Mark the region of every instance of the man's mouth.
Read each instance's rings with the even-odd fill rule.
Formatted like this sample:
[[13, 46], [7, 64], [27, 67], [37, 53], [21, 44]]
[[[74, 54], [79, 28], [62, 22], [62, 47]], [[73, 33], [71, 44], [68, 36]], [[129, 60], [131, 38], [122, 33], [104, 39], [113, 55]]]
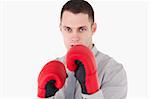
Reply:
[[72, 48], [74, 45], [71, 45]]
[[80, 45], [82, 43], [77, 43], [73, 44], [70, 44], [70, 48], [76, 45]]
[[79, 45], [81, 44], [74, 44], [69, 46], [71, 47], [69, 48], [72, 48], [74, 46]]

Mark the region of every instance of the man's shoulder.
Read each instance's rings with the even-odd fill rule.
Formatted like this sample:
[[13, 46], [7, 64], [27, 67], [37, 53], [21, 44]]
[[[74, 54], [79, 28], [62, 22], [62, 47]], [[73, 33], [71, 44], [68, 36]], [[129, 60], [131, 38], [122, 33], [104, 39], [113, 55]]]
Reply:
[[96, 57], [96, 62], [97, 60], [98, 67], [104, 70], [110, 70], [123, 69], [123, 65], [112, 57], [99, 51], [98, 52], [98, 53]]
[[56, 60], [61, 61], [63, 64], [65, 61], [65, 56], [60, 56], [62, 57], [57, 57]]

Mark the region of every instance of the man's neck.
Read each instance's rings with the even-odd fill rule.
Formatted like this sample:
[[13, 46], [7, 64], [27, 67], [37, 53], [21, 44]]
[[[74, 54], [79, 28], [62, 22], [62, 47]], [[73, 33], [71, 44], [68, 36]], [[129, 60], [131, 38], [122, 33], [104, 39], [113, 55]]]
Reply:
[[93, 42], [89, 47], [91, 49], [91, 51], [94, 46]]

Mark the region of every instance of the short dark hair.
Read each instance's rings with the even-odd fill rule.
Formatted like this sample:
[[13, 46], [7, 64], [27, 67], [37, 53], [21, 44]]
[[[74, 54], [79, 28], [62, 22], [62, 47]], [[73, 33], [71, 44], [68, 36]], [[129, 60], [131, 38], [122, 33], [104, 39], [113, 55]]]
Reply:
[[64, 4], [61, 10], [61, 14], [60, 19], [62, 19], [63, 12], [65, 11], [69, 11], [75, 14], [81, 13], [88, 14], [90, 20], [91, 19], [93, 23], [94, 21], [94, 11], [92, 7], [87, 1], [83, 0], [70, 0]]

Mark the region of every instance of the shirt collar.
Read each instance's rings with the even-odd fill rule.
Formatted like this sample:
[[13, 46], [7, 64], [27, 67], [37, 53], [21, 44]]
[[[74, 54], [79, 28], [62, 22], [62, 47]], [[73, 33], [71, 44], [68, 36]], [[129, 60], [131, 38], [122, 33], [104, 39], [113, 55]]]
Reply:
[[98, 51], [94, 43], [92, 48], [93, 49], [91, 49], [94, 55], [95, 57]]

